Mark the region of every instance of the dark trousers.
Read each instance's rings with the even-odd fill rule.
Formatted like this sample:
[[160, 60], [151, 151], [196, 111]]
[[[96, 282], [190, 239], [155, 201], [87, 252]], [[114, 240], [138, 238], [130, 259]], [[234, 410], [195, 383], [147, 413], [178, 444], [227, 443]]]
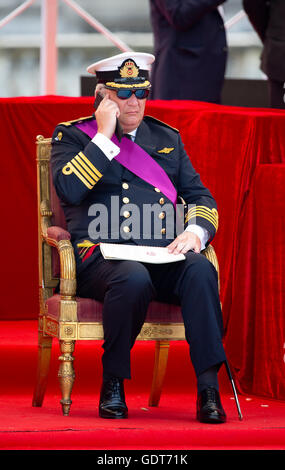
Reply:
[[268, 83], [269, 89], [270, 107], [275, 108], [281, 109], [285, 109], [285, 81], [281, 82], [268, 79]]
[[104, 343], [104, 352], [102, 358], [104, 378], [115, 376], [125, 378], [131, 378], [130, 365], [130, 351], [142, 327], [150, 301], [154, 300], [181, 305], [181, 309], [185, 327], [186, 339], [190, 347], [190, 356], [197, 376], [213, 365], [219, 364], [226, 360], [222, 342], [223, 329], [218, 286], [217, 273], [213, 265], [203, 255], [192, 252], [187, 253], [185, 261], [157, 265], [153, 264], [144, 264], [134, 261], [112, 261], [106, 260], [98, 253], [95, 258], [78, 276], [78, 296], [89, 297], [104, 302], [103, 313]]

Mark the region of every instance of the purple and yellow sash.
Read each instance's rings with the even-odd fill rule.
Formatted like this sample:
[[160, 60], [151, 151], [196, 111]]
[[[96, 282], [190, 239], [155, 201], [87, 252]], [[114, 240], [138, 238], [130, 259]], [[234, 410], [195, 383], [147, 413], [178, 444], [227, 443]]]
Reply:
[[[138, 145], [125, 137], [123, 137], [120, 143], [115, 135], [110, 139], [118, 146], [120, 147], [120, 152], [114, 159], [133, 173], [150, 184], [158, 188], [176, 207], [177, 195], [176, 190], [168, 176], [161, 166], [145, 151]], [[95, 120], [91, 121], [87, 121], [74, 125], [85, 133], [92, 139], [97, 131], [97, 124]]]

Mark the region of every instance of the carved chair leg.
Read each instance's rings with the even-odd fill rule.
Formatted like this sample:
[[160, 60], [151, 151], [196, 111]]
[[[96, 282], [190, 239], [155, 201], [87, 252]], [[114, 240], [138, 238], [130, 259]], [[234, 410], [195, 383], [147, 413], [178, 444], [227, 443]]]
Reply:
[[152, 384], [151, 391], [149, 399], [149, 406], [158, 406], [161, 394], [164, 379], [167, 365], [169, 346], [169, 341], [156, 341], [155, 354], [155, 358]]
[[33, 397], [32, 406], [37, 407], [42, 406], [43, 401], [47, 384], [50, 361], [51, 356], [52, 340], [53, 338], [50, 336], [44, 336], [43, 332], [39, 330], [38, 335], [38, 358], [37, 371], [36, 382]]
[[58, 375], [60, 383], [62, 398], [60, 402], [62, 406], [63, 415], [68, 416], [72, 402], [71, 399], [71, 394], [75, 376], [73, 365], [73, 354], [75, 346], [75, 341], [68, 341], [60, 340], [60, 346], [61, 354], [59, 357], [60, 363]]

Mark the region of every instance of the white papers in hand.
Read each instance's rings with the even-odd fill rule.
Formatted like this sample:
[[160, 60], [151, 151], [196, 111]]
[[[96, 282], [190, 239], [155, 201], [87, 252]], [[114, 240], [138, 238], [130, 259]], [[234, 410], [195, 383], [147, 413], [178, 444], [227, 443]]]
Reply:
[[185, 259], [185, 255], [181, 254], [177, 254], [169, 253], [166, 247], [161, 247], [141, 246], [122, 244], [100, 243], [100, 249], [102, 254], [105, 259], [114, 260], [132, 260], [147, 263], [152, 263], [159, 264], [180, 261]]

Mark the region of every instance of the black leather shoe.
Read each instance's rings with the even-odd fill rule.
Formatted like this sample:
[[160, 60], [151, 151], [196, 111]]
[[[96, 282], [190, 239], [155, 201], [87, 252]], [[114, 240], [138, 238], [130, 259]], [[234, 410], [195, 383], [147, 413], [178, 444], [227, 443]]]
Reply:
[[198, 396], [197, 401], [197, 418], [200, 422], [205, 423], [224, 423], [226, 420], [226, 415], [221, 403], [220, 397], [218, 391], [213, 387], [208, 387], [201, 392]]
[[127, 418], [128, 414], [128, 409], [126, 405], [125, 400], [124, 386], [123, 379], [113, 377], [110, 379], [104, 380], [102, 384], [100, 396], [99, 411], [99, 416], [103, 418], [120, 419]]

